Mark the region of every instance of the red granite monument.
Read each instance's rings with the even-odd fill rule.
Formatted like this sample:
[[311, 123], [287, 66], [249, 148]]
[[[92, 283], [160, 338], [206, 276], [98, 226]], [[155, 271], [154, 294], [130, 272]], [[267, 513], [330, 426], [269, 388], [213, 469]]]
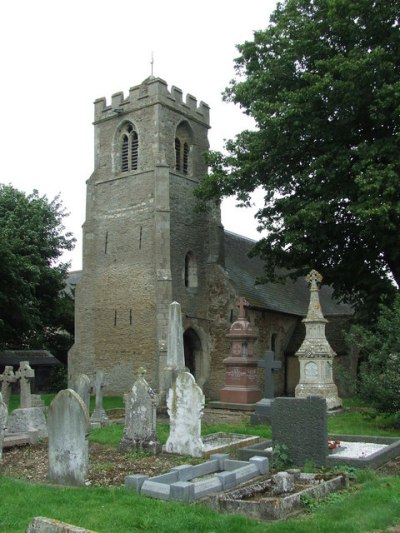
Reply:
[[254, 356], [254, 342], [257, 337], [245, 315], [245, 308], [248, 304], [244, 297], [240, 297], [237, 302], [239, 309], [239, 315], [236, 321], [233, 323], [227, 336], [231, 342], [231, 353], [229, 357], [225, 358], [223, 362], [225, 366], [225, 386], [221, 389], [220, 398], [221, 402], [236, 404], [253, 404], [260, 400], [262, 396], [261, 392], [258, 386], [257, 373], [258, 363]]

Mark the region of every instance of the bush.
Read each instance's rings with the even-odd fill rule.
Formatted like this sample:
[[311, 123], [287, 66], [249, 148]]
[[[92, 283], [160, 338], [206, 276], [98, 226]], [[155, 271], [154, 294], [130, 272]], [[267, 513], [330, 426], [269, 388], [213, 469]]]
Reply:
[[397, 295], [391, 308], [381, 304], [378, 319], [375, 325], [368, 329], [361, 326], [355, 326], [352, 330], [352, 337], [360, 349], [362, 357], [365, 361], [360, 366], [360, 378], [359, 391], [362, 398], [370, 403], [380, 412], [400, 414], [400, 295]]

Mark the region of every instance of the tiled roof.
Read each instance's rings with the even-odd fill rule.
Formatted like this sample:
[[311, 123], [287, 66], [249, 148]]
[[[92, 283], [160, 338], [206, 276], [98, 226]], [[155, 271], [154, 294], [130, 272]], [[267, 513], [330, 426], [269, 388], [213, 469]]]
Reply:
[[[307, 282], [302, 278], [295, 281], [288, 280], [283, 283], [271, 282], [258, 286], [254, 282], [264, 274], [262, 261], [258, 258], [249, 258], [248, 254], [256, 242], [249, 239], [230, 232], [225, 231], [225, 267], [228, 275], [238, 294], [245, 297], [251, 306], [273, 311], [305, 317], [309, 305], [310, 293]], [[322, 310], [325, 316], [342, 315], [352, 315], [352, 309], [349, 305], [336, 302], [332, 298], [332, 289], [324, 284], [319, 293]]]

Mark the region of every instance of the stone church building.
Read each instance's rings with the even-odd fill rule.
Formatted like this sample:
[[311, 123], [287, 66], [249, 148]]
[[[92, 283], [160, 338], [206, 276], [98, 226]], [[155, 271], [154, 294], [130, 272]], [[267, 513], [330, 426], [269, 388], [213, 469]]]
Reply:
[[[204, 154], [208, 149], [209, 107], [189, 94], [184, 98], [181, 89], [173, 87], [169, 90], [165, 81], [151, 76], [139, 85], [131, 88], [127, 97], [120, 93], [114, 94], [109, 105], [104, 97], [95, 101], [94, 133], [95, 169], [87, 183], [86, 219], [83, 225], [83, 271], [72, 274], [70, 281], [77, 282], [75, 296], [75, 343], [69, 354], [69, 377], [83, 371], [92, 378], [96, 370], [104, 370], [107, 394], [121, 394], [130, 390], [140, 365], [147, 369], [146, 379], [157, 390], [163, 392], [163, 370], [166, 365], [166, 352], [169, 304], [174, 301], [181, 303], [186, 364], [209, 399], [218, 400], [225, 373], [223, 361], [229, 354], [229, 344], [226, 335], [237, 314], [236, 299], [243, 295], [249, 303], [248, 318], [258, 336], [255, 345], [256, 358], [271, 348], [282, 362], [282, 369], [275, 372], [275, 390], [277, 395], [292, 394], [298, 381], [298, 360], [293, 356], [305, 336], [302, 320], [306, 314], [309, 301], [309, 291], [305, 280], [283, 284], [254, 285], [256, 278], [262, 275], [262, 261], [247, 257], [254, 241], [225, 231], [221, 223], [219, 205], [214, 205], [207, 213], [195, 211], [194, 189], [207, 171]], [[335, 303], [327, 286], [320, 291], [322, 309], [328, 321], [327, 334], [330, 343], [343, 361], [348, 359], [341, 332], [351, 313], [349, 306]]]

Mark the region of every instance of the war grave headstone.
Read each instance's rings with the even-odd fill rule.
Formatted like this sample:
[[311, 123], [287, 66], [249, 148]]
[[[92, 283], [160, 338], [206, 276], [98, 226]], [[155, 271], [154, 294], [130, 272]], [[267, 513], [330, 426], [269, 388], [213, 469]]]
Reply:
[[188, 372], [179, 372], [179, 374], [173, 387], [169, 390], [167, 400], [167, 406], [170, 419], [170, 431], [168, 439], [165, 446], [165, 451], [195, 457], [202, 457], [203, 443], [201, 437], [201, 419], [203, 412], [205, 400], [204, 394], [200, 388], [196, 383], [194, 377]]
[[65, 485], [83, 485], [87, 474], [89, 454], [87, 437], [90, 423], [86, 407], [78, 394], [70, 388], [59, 392], [50, 405], [48, 412], [48, 458], [49, 462], [48, 477], [53, 483]]
[[14, 373], [12, 366], [5, 366], [3, 374], [0, 374], [1, 392], [3, 397], [3, 401], [8, 407], [12, 388], [12, 384], [16, 382], [17, 378]]
[[122, 451], [138, 451], [143, 450], [158, 453], [161, 449], [156, 433], [156, 409], [158, 401], [157, 396], [145, 379], [145, 369], [140, 367], [138, 371], [138, 378], [135, 382], [130, 393], [125, 397], [125, 423], [123, 435], [119, 448]]
[[251, 415], [250, 419], [252, 424], [261, 424], [270, 422], [272, 413], [272, 404], [274, 400], [274, 380], [273, 371], [282, 368], [282, 363], [274, 359], [274, 351], [267, 351], [262, 360], [258, 361], [258, 367], [263, 368], [264, 370], [264, 397], [256, 403], [255, 413]]
[[91, 388], [90, 379], [86, 374], [79, 373], [71, 384], [70, 388], [76, 392], [81, 398], [87, 408], [88, 415], [90, 411], [90, 392]]
[[14, 374], [20, 383], [20, 408], [14, 410], [8, 418], [7, 425], [7, 434], [14, 434], [14, 435], [31, 433], [36, 435], [36, 438], [43, 438], [47, 437], [47, 427], [43, 407], [32, 407], [31, 390], [31, 382], [35, 375], [34, 371], [30, 366], [28, 361], [21, 361], [19, 370]]
[[101, 370], [96, 372], [94, 387], [95, 391], [95, 408], [90, 419], [92, 427], [98, 427], [102, 425], [106, 425], [110, 424], [110, 421], [105, 410], [103, 406], [103, 390], [105, 386], [104, 379], [104, 374]]
[[2, 395], [0, 392], [0, 463], [2, 460], [2, 456], [3, 444], [5, 432], [7, 418], [8, 414], [8, 410], [7, 405], [3, 402]]

